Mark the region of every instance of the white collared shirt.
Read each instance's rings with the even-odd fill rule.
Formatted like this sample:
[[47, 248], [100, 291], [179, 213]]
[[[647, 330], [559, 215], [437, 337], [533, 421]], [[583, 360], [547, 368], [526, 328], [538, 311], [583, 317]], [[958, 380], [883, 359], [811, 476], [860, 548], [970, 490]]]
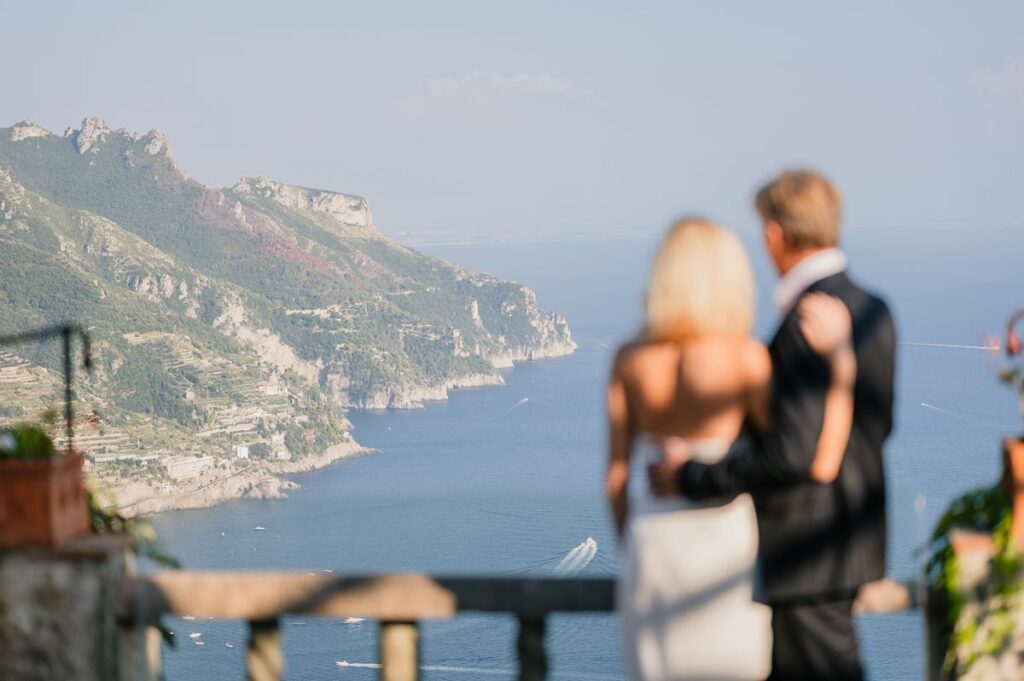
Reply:
[[775, 287], [773, 294], [773, 300], [782, 315], [786, 315], [790, 310], [802, 293], [814, 284], [826, 278], [844, 271], [847, 266], [847, 258], [843, 252], [837, 248], [827, 248], [810, 255], [801, 260], [781, 278]]

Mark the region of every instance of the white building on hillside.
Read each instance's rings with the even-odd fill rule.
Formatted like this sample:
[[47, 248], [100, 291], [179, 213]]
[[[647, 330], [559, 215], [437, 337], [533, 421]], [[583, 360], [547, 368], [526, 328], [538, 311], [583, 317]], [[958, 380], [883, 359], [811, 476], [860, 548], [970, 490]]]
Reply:
[[204, 455], [199, 457], [191, 456], [181, 456], [169, 457], [163, 461], [168, 477], [174, 480], [180, 480], [194, 478], [198, 477], [205, 469], [212, 465], [214, 458], [208, 455]]

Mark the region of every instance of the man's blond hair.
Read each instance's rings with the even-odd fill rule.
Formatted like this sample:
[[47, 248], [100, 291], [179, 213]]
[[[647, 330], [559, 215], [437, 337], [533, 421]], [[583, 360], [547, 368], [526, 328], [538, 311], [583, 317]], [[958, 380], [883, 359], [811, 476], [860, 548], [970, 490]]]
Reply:
[[745, 336], [751, 333], [754, 313], [754, 287], [751, 267], [744, 247], [732, 233], [708, 221], [700, 219], [684, 219], [676, 223], [668, 232], [656, 256], [646, 295], [646, 324], [643, 335], [646, 340], [676, 342], [713, 335]]
[[783, 172], [759, 191], [756, 196], [755, 207], [763, 220], [776, 222], [781, 228], [786, 244], [795, 248], [821, 248], [837, 246], [840, 229], [841, 213], [841, 195], [834, 185], [820, 173], [803, 170]]

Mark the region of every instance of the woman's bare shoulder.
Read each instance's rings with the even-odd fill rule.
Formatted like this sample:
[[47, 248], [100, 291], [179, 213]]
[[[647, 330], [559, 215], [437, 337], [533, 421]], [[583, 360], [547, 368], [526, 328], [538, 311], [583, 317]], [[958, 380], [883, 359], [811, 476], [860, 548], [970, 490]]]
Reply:
[[663, 362], [668, 358], [673, 357], [678, 358], [679, 350], [671, 344], [636, 340], [622, 345], [616, 353], [613, 371], [616, 375], [624, 378], [637, 375], [652, 366]]
[[760, 385], [770, 380], [772, 372], [771, 359], [768, 349], [762, 342], [753, 338], [746, 338], [743, 343], [741, 353], [743, 360], [743, 366], [747, 381], [751, 385]]

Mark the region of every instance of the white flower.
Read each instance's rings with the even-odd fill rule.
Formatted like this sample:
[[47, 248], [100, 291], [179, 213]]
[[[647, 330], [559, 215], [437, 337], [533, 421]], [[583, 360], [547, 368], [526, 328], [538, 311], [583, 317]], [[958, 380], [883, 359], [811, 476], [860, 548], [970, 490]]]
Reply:
[[12, 453], [16, 450], [17, 444], [13, 435], [8, 431], [0, 431], [0, 452], [7, 453]]

